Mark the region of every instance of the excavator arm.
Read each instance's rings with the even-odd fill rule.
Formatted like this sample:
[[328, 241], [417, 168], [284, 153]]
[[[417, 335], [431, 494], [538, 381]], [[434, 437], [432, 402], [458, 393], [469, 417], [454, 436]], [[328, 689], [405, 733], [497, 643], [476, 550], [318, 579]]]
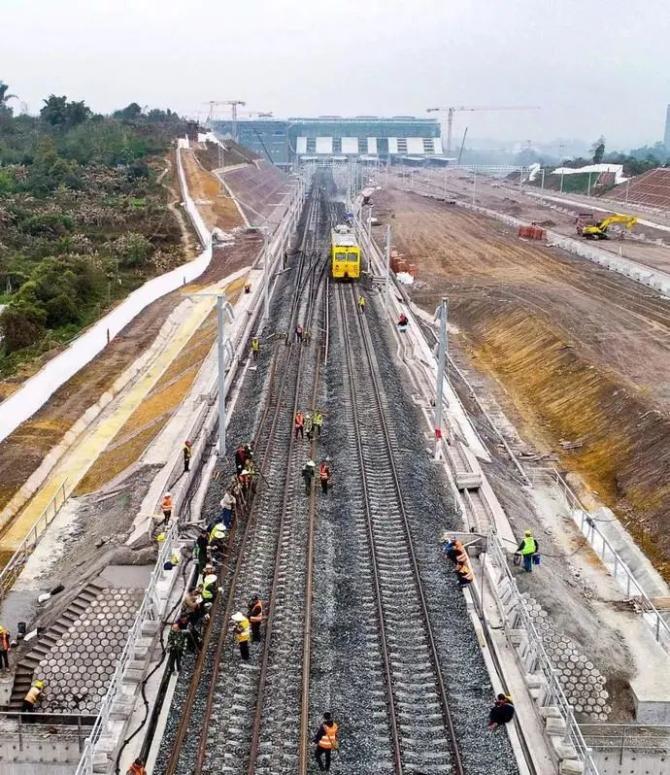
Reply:
[[587, 238], [598, 239], [607, 239], [607, 231], [610, 225], [616, 223], [621, 223], [630, 231], [636, 225], [638, 221], [637, 217], [624, 214], [614, 214], [607, 217], [596, 224], [590, 225], [585, 225], [582, 229], [582, 235]]

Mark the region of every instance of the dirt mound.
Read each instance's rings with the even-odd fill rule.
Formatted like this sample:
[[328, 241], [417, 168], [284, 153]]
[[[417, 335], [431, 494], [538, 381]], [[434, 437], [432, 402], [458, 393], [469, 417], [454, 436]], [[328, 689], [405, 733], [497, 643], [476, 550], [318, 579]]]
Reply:
[[556, 446], [556, 451], [569, 468], [577, 468], [594, 490], [617, 511], [647, 553], [654, 558], [659, 569], [670, 579], [670, 472], [670, 420], [640, 393], [633, 392], [607, 376], [545, 320], [523, 308], [501, 309], [495, 302], [473, 299], [457, 303], [454, 313], [459, 326], [467, 328], [480, 364], [484, 365], [502, 381], [527, 425], [544, 432], [545, 439], [583, 439], [583, 446], [572, 450]]

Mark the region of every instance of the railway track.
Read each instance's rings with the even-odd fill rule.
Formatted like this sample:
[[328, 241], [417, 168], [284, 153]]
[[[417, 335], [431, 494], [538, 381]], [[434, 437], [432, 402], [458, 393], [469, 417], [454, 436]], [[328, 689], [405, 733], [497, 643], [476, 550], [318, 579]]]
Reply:
[[367, 322], [357, 309], [354, 291], [350, 286], [338, 286], [336, 290], [338, 323], [344, 343], [347, 391], [342, 398], [341, 412], [350, 430], [346, 448], [358, 470], [357, 485], [348, 493], [353, 511], [357, 514], [356, 529], [363, 545], [368, 544], [370, 573], [364, 580], [367, 591], [363, 594], [360, 615], [370, 660], [376, 660], [380, 680], [366, 689], [374, 704], [374, 737], [386, 736], [389, 762], [379, 761], [371, 771], [407, 775], [418, 772], [433, 775], [465, 773], [449, 707], [448, 692], [444, 681], [396, 466], [399, 451], [387, 421], [388, 411], [380, 384], [378, 365], [371, 345]]
[[[298, 633], [308, 633], [311, 610], [311, 560], [313, 540], [313, 500], [305, 497], [299, 475], [310, 448], [293, 438], [294, 411], [314, 406], [320, 375], [319, 342], [300, 346], [289, 334], [286, 349], [275, 361], [267, 405], [260, 422], [255, 454], [261, 475], [253, 506], [235, 546], [235, 561], [225, 562], [220, 575], [225, 592], [216, 603], [201, 654], [165, 772], [222, 773], [297, 772], [307, 749], [301, 742], [307, 711], [301, 702], [309, 677], [309, 639], [306, 635], [300, 648]], [[325, 229], [325, 205], [318, 191], [310, 203], [292, 300], [286, 323], [289, 333], [297, 321], [322, 333], [325, 292], [322, 242]], [[266, 602], [266, 626], [262, 644], [252, 644], [252, 658], [246, 663], [239, 658], [231, 636], [230, 617], [237, 610], [245, 611], [253, 592]], [[282, 367], [281, 374], [275, 373], [279, 359]]]

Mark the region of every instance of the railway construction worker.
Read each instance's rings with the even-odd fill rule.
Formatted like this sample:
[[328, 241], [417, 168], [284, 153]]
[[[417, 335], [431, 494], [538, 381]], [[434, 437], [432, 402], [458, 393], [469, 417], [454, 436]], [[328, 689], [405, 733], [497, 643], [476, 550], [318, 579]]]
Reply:
[[189, 440], [185, 440], [182, 450], [183, 455], [184, 473], [189, 472], [190, 468], [190, 464], [192, 453], [192, 442]]
[[138, 757], [128, 769], [125, 775], [147, 775], [147, 771], [144, 765], [144, 760]]
[[261, 627], [263, 616], [263, 605], [258, 594], [255, 594], [250, 601], [248, 608], [248, 617], [251, 627], [251, 638], [252, 642], [261, 642]]
[[218, 578], [215, 572], [214, 566], [209, 564], [205, 567], [204, 576], [202, 580], [202, 585], [201, 596], [205, 605], [214, 603], [213, 602], [217, 592], [217, 588]]
[[305, 432], [307, 439], [311, 442], [313, 438], [314, 426], [312, 417], [308, 412], [305, 417]]
[[33, 682], [31, 687], [25, 696], [23, 700], [21, 711], [24, 712], [33, 712], [36, 706], [40, 701], [44, 686], [44, 682], [38, 679]]
[[172, 626], [168, 636], [167, 647], [169, 655], [169, 669], [170, 675], [173, 671], [175, 666], [178, 673], [181, 669], [181, 659], [186, 649], [187, 639], [188, 635], [185, 631], [181, 629], [179, 623], [175, 622]]
[[304, 332], [303, 326], [301, 324], [297, 324], [295, 330], [295, 338], [297, 342], [301, 343], [303, 342]]
[[463, 588], [474, 581], [474, 575], [467, 554], [465, 558], [459, 557], [456, 564], [456, 573], [458, 578], [459, 588]]
[[258, 336], [254, 336], [251, 341], [250, 347], [252, 356], [254, 361], [257, 361], [260, 349], [260, 341]]
[[9, 654], [11, 643], [10, 632], [2, 626], [0, 626], [0, 667], [6, 672], [10, 672], [9, 663]]
[[320, 438], [323, 425], [323, 415], [318, 409], [314, 411], [312, 421], [316, 438]]
[[358, 306], [359, 310], [361, 313], [365, 313], [366, 300], [364, 296], [363, 295], [359, 295], [358, 300]]
[[236, 500], [229, 489], [224, 494], [220, 504], [222, 510], [218, 519], [223, 522], [226, 530], [230, 530], [232, 525], [233, 509], [236, 504]]
[[170, 492], [166, 492], [163, 498], [161, 503], [161, 507], [164, 519], [165, 524], [167, 524], [171, 518], [173, 507], [173, 501], [172, 496]]
[[406, 331], [409, 322], [407, 317], [404, 312], [401, 312], [399, 319], [398, 326], [400, 331], [402, 332]]
[[297, 439], [299, 434], [301, 439], [304, 439], [304, 416], [302, 411], [298, 410], [295, 415], [294, 422], [294, 427], [295, 439]]
[[235, 621], [234, 633], [235, 639], [239, 646], [240, 654], [241, 658], [246, 661], [249, 659], [249, 641], [251, 636], [250, 631], [250, 623], [247, 617], [245, 617], [243, 613], [237, 611], [231, 618], [234, 623]]
[[[339, 744], [338, 737], [338, 725], [332, 718], [331, 713], [327, 712], [323, 714], [323, 721], [318, 730], [313, 740], [316, 745], [315, 755], [320, 771], [329, 771], [331, 764], [331, 752], [337, 749]], [[322, 759], [325, 759], [325, 766]]]
[[492, 731], [501, 726], [503, 726], [511, 721], [515, 714], [515, 709], [510, 696], [500, 693], [498, 694], [494, 705], [490, 712], [488, 728]]
[[217, 522], [211, 529], [209, 535], [209, 544], [213, 551], [221, 552], [223, 550], [223, 546], [226, 536], [226, 528], [223, 522]]
[[195, 542], [194, 549], [194, 558], [197, 562], [199, 573], [202, 574], [204, 568], [208, 563], [208, 558], [207, 553], [209, 542], [209, 531], [202, 527]]
[[539, 553], [539, 545], [537, 541], [533, 536], [531, 530], [527, 529], [524, 534], [524, 537], [520, 543], [517, 552], [520, 552], [522, 557], [524, 571], [532, 573], [533, 557]]
[[301, 474], [303, 478], [305, 483], [305, 488], [306, 494], [308, 497], [311, 493], [312, 482], [315, 474], [315, 464], [313, 460], [308, 460], [303, 467]]
[[247, 457], [247, 452], [246, 448], [244, 444], [240, 443], [237, 448], [235, 452], [235, 461], [236, 469], [238, 474], [243, 470]]
[[327, 495], [328, 491], [329, 483], [331, 477], [331, 473], [329, 463], [329, 458], [325, 458], [325, 459], [321, 461], [319, 468], [319, 478], [321, 485], [322, 493]]

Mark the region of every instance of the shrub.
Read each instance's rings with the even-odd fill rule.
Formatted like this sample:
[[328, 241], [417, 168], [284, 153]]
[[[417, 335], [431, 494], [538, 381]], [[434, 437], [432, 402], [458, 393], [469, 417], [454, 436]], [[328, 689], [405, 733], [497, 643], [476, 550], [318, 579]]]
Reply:
[[2, 343], [6, 352], [10, 353], [34, 344], [44, 335], [44, 326], [47, 316], [44, 310], [28, 301], [20, 299], [11, 301], [5, 308], [0, 316], [0, 331], [2, 335]]

